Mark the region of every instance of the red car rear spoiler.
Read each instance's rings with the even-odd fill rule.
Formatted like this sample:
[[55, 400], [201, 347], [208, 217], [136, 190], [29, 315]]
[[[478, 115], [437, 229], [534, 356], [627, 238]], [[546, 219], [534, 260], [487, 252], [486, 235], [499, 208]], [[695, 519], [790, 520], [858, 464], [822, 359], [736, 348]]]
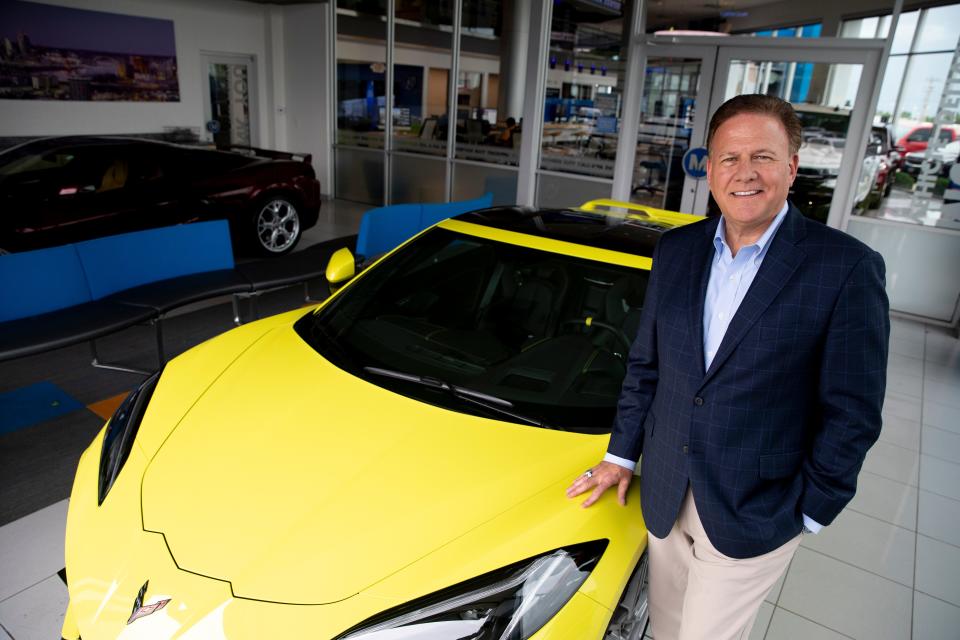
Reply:
[[238, 145], [228, 145], [227, 150], [251, 153], [258, 156], [267, 158], [291, 160], [303, 162], [307, 164], [311, 164], [312, 158], [312, 154], [286, 152]]

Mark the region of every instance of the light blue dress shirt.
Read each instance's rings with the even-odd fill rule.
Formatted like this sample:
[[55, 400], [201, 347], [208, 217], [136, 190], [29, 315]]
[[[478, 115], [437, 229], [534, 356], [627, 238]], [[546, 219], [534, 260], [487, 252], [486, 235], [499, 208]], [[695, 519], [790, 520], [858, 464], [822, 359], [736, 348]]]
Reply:
[[[767, 229], [755, 243], [742, 247], [734, 257], [726, 240], [725, 221], [721, 218], [714, 236], [715, 253], [706, 292], [703, 317], [703, 335], [704, 371], [708, 370], [718, 350], [732, 318], [736, 313], [755, 277], [769, 248], [771, 240], [782, 223], [788, 210], [786, 202]], [[607, 453], [604, 459], [632, 470], [636, 468], [636, 462]], [[803, 514], [805, 528], [814, 533], [818, 532], [823, 526]]]

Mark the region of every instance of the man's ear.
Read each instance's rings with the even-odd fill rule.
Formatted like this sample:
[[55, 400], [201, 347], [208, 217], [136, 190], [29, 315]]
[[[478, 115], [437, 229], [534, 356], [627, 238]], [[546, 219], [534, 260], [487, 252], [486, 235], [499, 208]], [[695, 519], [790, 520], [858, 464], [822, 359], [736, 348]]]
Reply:
[[789, 162], [790, 178], [790, 184], [792, 185], [797, 175], [799, 163], [799, 157], [798, 153], [794, 153], [791, 158]]

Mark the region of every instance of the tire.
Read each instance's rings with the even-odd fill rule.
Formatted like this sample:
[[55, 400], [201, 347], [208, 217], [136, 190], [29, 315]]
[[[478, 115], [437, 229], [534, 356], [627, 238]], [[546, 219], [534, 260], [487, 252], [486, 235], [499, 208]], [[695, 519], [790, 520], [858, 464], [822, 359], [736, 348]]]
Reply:
[[293, 198], [285, 194], [272, 194], [258, 200], [250, 225], [249, 240], [254, 252], [264, 256], [278, 256], [290, 252], [297, 244], [302, 234], [298, 202]]
[[648, 596], [649, 592], [648, 569], [648, 555], [645, 551], [625, 587], [620, 601], [617, 605], [607, 629], [604, 634], [603, 640], [643, 640], [649, 621], [649, 611]]

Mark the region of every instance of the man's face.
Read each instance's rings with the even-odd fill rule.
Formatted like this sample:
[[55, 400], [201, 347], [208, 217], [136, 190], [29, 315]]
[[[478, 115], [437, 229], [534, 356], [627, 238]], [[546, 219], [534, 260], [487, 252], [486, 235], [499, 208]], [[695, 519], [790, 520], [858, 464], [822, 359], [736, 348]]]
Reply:
[[747, 113], [737, 115], [724, 122], [716, 131], [712, 140], [707, 161], [707, 176], [710, 189], [727, 223], [746, 228], [750, 228], [770, 222], [779, 211], [796, 176], [799, 158], [797, 154], [790, 154], [787, 132], [774, 116]]

